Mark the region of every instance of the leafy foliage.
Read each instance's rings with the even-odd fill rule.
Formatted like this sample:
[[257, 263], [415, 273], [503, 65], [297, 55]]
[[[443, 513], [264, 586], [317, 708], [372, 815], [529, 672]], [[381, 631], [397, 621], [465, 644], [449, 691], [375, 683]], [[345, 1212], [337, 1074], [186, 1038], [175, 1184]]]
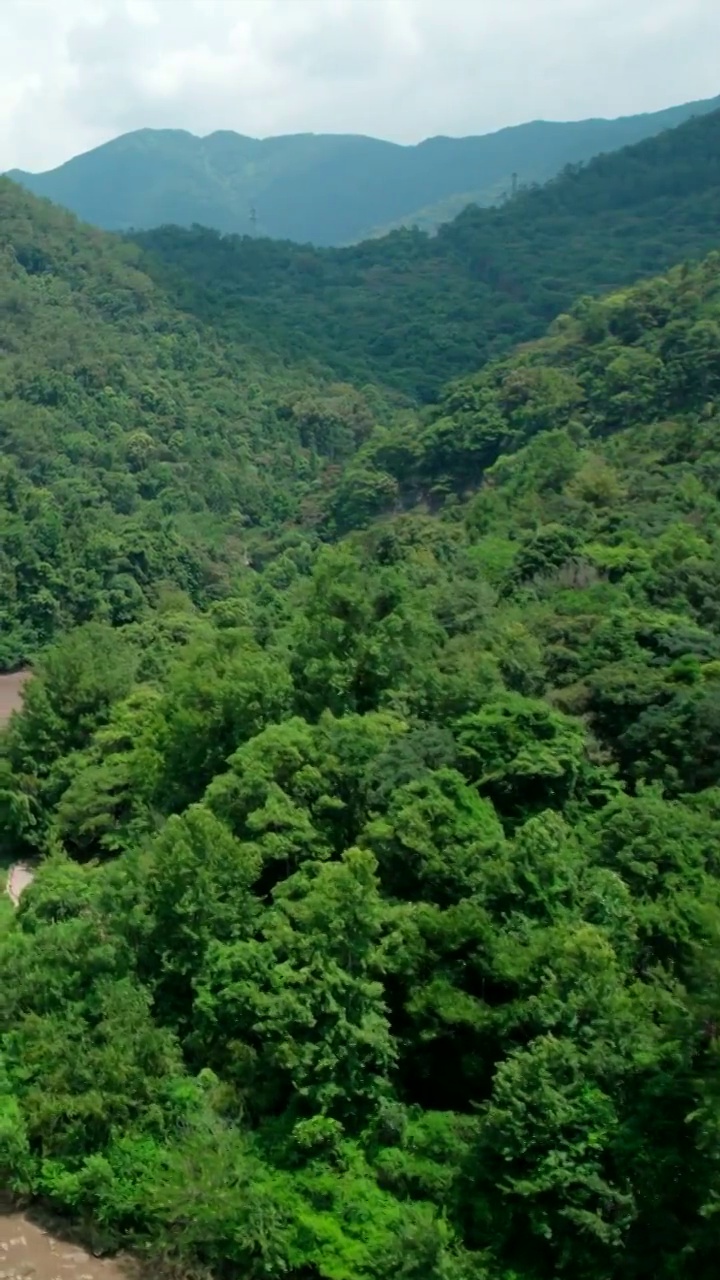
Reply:
[[[720, 534], [720, 257], [597, 299], [581, 299], [542, 341], [451, 385], [434, 411], [369, 424], [362, 443], [312, 497], [306, 526], [268, 522], [242, 569], [204, 610], [183, 599], [133, 619], [91, 617], [43, 648], [19, 713], [0, 739], [0, 824], [5, 856], [35, 856], [39, 872], [0, 938], [0, 1167], [6, 1185], [94, 1223], [107, 1245], [135, 1242], [185, 1268], [224, 1277], [380, 1280], [396, 1275], [443, 1280], [709, 1280], [717, 1274], [720, 849]], [[322, 423], [309, 393], [287, 411], [303, 430], [336, 440], [338, 390]], [[359, 467], [362, 519], [351, 507]]]
[[686, 259], [696, 259], [717, 248], [717, 223], [720, 210], [720, 110], [627, 148], [566, 169], [544, 187], [522, 191], [500, 209], [470, 207], [433, 235], [410, 228], [345, 249], [326, 249], [220, 233], [197, 226], [186, 230], [168, 226], [133, 236], [148, 253], [143, 266], [184, 306], [226, 336], [246, 343], [261, 334], [269, 346], [291, 360], [311, 358], [330, 366], [341, 379], [392, 386], [413, 399], [434, 401], [448, 380], [473, 372], [490, 357], [504, 354], [518, 342], [537, 337], [582, 294], [597, 294], [657, 274]]
[[180, 314], [138, 268], [138, 252], [112, 238], [79, 226], [71, 217], [31, 198], [5, 179], [0, 179], [0, 394], [2, 401], [0, 488], [0, 665], [17, 665], [70, 625], [101, 618], [117, 626], [143, 619], [153, 607], [173, 608], [183, 601], [202, 606], [225, 594], [251, 553], [253, 529], [273, 528], [294, 517], [324, 466], [347, 458], [372, 426], [374, 410], [361, 393], [303, 369], [283, 369], [275, 357], [251, 341], [244, 351], [224, 345], [188, 316]]

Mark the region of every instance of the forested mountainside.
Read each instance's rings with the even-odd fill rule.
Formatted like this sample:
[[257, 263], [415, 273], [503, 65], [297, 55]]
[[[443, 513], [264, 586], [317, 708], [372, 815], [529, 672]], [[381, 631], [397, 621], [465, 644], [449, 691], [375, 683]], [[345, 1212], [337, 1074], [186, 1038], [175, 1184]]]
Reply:
[[229, 348], [188, 316], [181, 315], [137, 265], [138, 251], [80, 223], [3, 178], [0, 182], [0, 444], [0, 665], [5, 668], [25, 660], [56, 633], [99, 614], [115, 624], [138, 619], [170, 592], [181, 589], [199, 606], [226, 592], [247, 552], [252, 529], [274, 527], [296, 517], [302, 499], [327, 461], [337, 465], [365, 438], [383, 404], [306, 368], [293, 368], [252, 339]]
[[[392, 476], [375, 485], [385, 466], [363, 451], [348, 475], [365, 477], [348, 505], [348, 479], [337, 481], [375, 428], [425, 439], [411, 411], [414, 397], [434, 395], [445, 377], [478, 369], [485, 355], [531, 335], [575, 293], [631, 279], [670, 257], [699, 257], [717, 235], [720, 112], [566, 176], [496, 212], [476, 210], [459, 219], [434, 240], [404, 232], [342, 253], [164, 229], [133, 244], [91, 229], [4, 179], [0, 184], [2, 447], [0, 662], [6, 668], [26, 662], [67, 627], [102, 616], [114, 624], [136, 622], [181, 590], [200, 608], [224, 596], [279, 529], [297, 526], [327, 538], [387, 502], [405, 502]], [[415, 483], [429, 492], [436, 484], [411, 468]]]
[[185, 605], [115, 629], [98, 620], [79, 628], [47, 650], [2, 744], [2, 838], [14, 857], [35, 852], [45, 861], [1, 941], [0, 1161], [4, 1184], [93, 1224], [97, 1248], [122, 1240], [174, 1261], [184, 1274], [307, 1280], [651, 1280], [715, 1280], [718, 1250], [718, 968], [720, 964], [720, 449], [720, 255], [698, 264], [572, 309], [543, 340], [457, 384], [414, 432], [377, 430], [315, 518], [326, 533], [349, 531], [336, 545], [318, 545], [318, 531], [289, 530], [204, 613]]
[[195, 312], [227, 338], [241, 342], [261, 337], [281, 355], [292, 360], [313, 358], [332, 366], [339, 378], [392, 385], [411, 398], [434, 400], [445, 382], [479, 367], [487, 358], [507, 352], [516, 342], [536, 337], [581, 294], [602, 292], [667, 269], [678, 261], [701, 256], [716, 247], [720, 220], [720, 111], [564, 174], [540, 189], [523, 193], [501, 209], [469, 209], [432, 238], [417, 231], [403, 231], [344, 250], [315, 250], [310, 247], [241, 237], [222, 237], [210, 230], [162, 228], [135, 237], [148, 254], [144, 265], [181, 306]]
[[269, 237], [334, 245], [352, 242], [393, 225], [437, 226], [469, 203], [493, 204], [512, 189], [513, 182], [544, 182], [565, 166], [653, 135], [720, 106], [719, 98], [635, 116], [564, 123], [537, 121], [482, 136], [462, 138], [436, 137], [414, 146], [402, 146], [377, 139], [353, 135], [301, 134], [260, 140], [224, 130], [202, 138], [180, 130], [139, 129], [74, 158], [50, 172], [33, 174], [14, 169], [9, 175], [33, 192], [68, 208], [84, 219], [106, 229], [149, 228], [168, 222], [188, 227], [197, 222], [223, 232], [258, 233]]

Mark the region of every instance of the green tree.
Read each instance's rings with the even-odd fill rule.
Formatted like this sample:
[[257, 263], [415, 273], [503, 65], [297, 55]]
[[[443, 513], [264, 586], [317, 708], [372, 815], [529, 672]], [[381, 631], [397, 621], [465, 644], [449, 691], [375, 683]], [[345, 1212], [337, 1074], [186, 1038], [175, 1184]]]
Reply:
[[354, 1127], [384, 1091], [395, 1056], [380, 981], [380, 944], [384, 915], [376, 881], [374, 858], [366, 851], [350, 850], [339, 863], [306, 866], [277, 889], [273, 905], [261, 919], [259, 939], [213, 948], [199, 987], [196, 1007], [201, 1040], [224, 1054], [226, 1071], [236, 1069], [250, 1107], [270, 1099], [295, 1104], [302, 1112], [329, 1114]]
[[459, 755], [466, 776], [491, 798], [501, 814], [510, 817], [528, 815], [536, 808], [561, 807], [575, 794], [587, 757], [587, 740], [582, 724], [550, 708], [545, 702], [511, 693], [490, 702], [478, 712], [461, 718], [457, 724]]

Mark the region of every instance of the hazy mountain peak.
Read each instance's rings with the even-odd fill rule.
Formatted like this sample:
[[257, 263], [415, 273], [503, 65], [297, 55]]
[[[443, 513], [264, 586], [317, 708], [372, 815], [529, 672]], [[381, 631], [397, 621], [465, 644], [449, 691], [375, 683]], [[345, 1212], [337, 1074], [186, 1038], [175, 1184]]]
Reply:
[[260, 139], [220, 129], [202, 138], [183, 129], [141, 129], [118, 137], [47, 172], [33, 175], [16, 169], [8, 175], [34, 192], [69, 208], [84, 219], [107, 229], [145, 228], [170, 223], [188, 226], [198, 222], [224, 232], [256, 233], [277, 238], [331, 245], [349, 243], [395, 226], [417, 224], [431, 230], [470, 203], [489, 205], [497, 202], [516, 185], [546, 181], [565, 166], [638, 141], [720, 105], [720, 98], [628, 117], [567, 122], [534, 121], [486, 135], [457, 138], [437, 136], [409, 146], [360, 135], [303, 133]]

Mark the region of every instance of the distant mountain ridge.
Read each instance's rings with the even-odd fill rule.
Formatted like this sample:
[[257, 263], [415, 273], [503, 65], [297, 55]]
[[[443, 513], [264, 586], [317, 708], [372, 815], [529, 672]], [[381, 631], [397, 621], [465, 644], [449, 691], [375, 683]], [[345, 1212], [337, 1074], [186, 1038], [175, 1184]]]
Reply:
[[202, 138], [181, 130], [137, 130], [73, 158], [55, 169], [36, 174], [14, 169], [7, 175], [34, 193], [68, 208], [88, 222], [109, 230], [145, 229], [164, 224], [187, 226], [200, 224], [222, 232], [248, 233], [321, 245], [343, 245], [408, 224], [430, 230], [455, 216], [466, 204], [493, 205], [518, 182], [522, 185], [546, 181], [565, 167], [639, 141], [720, 107], [720, 97], [640, 115], [565, 123], [536, 121], [484, 135], [461, 138], [434, 137], [411, 147], [358, 135], [298, 134], [260, 140], [223, 130]]
[[444, 385], [523, 341], [535, 338], [580, 296], [620, 289], [643, 277], [656, 276], [678, 262], [697, 260], [720, 247], [720, 109], [578, 167], [569, 167], [542, 187], [522, 191], [499, 208], [470, 207], [432, 236], [418, 230], [402, 230], [346, 248], [323, 248], [219, 233], [203, 227], [165, 226], [131, 236], [147, 253], [142, 266], [170, 295], [177, 309], [196, 315], [240, 349], [259, 342], [292, 362], [315, 361], [345, 381], [388, 385], [415, 400], [434, 400]]

